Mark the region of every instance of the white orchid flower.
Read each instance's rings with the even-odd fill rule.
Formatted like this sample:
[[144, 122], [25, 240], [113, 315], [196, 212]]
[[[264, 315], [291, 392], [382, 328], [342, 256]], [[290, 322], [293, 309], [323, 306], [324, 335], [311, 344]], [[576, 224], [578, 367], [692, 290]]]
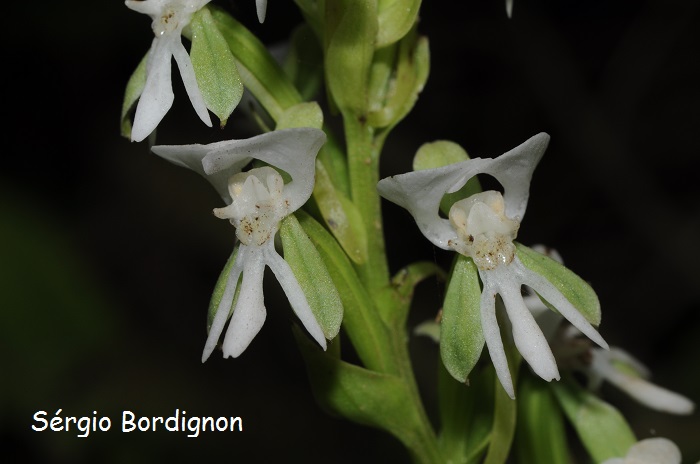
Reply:
[[[263, 276], [265, 265], [270, 268], [279, 282], [301, 323], [322, 348], [326, 349], [325, 337], [290, 266], [274, 249], [274, 237], [283, 218], [300, 208], [310, 198], [314, 185], [315, 159], [326, 138], [323, 131], [311, 128], [298, 128], [271, 132], [244, 140], [231, 140], [204, 145], [160, 146], [151, 147], [154, 153], [178, 165], [188, 167], [205, 176], [214, 186], [228, 206], [213, 210], [217, 217], [229, 220], [234, 225], [240, 245], [205, 345], [202, 362], [207, 360], [216, 346], [231, 311], [239, 279], [242, 275], [240, 291], [223, 343], [223, 357], [237, 357], [245, 350], [262, 327], [266, 317], [263, 295]], [[279, 172], [269, 166], [239, 172], [253, 157], [291, 175], [291, 181], [285, 185]]]
[[211, 0], [125, 0], [126, 6], [135, 11], [149, 15], [152, 19], [152, 28], [155, 36], [148, 54], [146, 68], [146, 83], [140, 96], [131, 133], [131, 141], [142, 141], [155, 129], [171, 107], [174, 99], [171, 80], [171, 59], [174, 57], [179, 69], [186, 90], [192, 104], [199, 117], [210, 128], [212, 123], [198, 85], [190, 57], [181, 41], [182, 29], [189, 24], [193, 15]]
[[[422, 233], [435, 245], [446, 250], [453, 250], [473, 259], [483, 284], [481, 299], [481, 323], [488, 350], [500, 381], [507, 393], [514, 399], [514, 391], [496, 316], [496, 296], [500, 294], [512, 327], [514, 340], [517, 348], [536, 374], [548, 381], [560, 378], [554, 357], [545, 337], [524, 302], [520, 288], [525, 285], [533, 289], [557, 309], [567, 320], [602, 347], [607, 348], [607, 343], [576, 308], [545, 278], [525, 267], [516, 255], [513, 243], [527, 207], [531, 177], [549, 142], [549, 135], [541, 132], [517, 147], [496, 158], [476, 158], [438, 168], [416, 171], [380, 180], [377, 187], [381, 196], [405, 208], [411, 213]], [[449, 213], [449, 220], [439, 216], [440, 201], [446, 193], [456, 192], [471, 178], [480, 173], [489, 174], [498, 180], [504, 189], [504, 193], [493, 191], [482, 192], [455, 203]]]
[[[679, 394], [649, 382], [651, 375], [649, 369], [627, 352], [617, 347], [610, 347], [609, 351], [596, 347], [591, 347], [583, 351], [578, 339], [582, 332], [570, 326], [561, 331], [557, 331], [563, 321], [561, 316], [549, 310], [535, 293], [530, 290], [523, 298], [527, 306], [552, 344], [556, 346], [555, 352], [557, 358], [574, 356], [578, 359], [572, 363], [574, 368], [584, 372], [588, 376], [588, 389], [597, 390], [603, 381], [607, 381], [648, 407], [663, 412], [682, 415], [692, 414], [695, 406], [691, 400]], [[539, 245], [532, 248], [563, 264], [563, 258], [556, 250]]]
[[642, 440], [631, 446], [626, 456], [607, 459], [601, 464], [681, 464], [682, 456], [678, 447], [671, 441], [665, 438], [659, 437], [655, 437]]
[[695, 406], [691, 400], [679, 394], [649, 382], [650, 370], [627, 352], [612, 346], [608, 352], [595, 347], [590, 350], [591, 358], [590, 364], [583, 369], [589, 377], [589, 388], [596, 389], [603, 381], [607, 381], [626, 393], [639, 402], [650, 408], [663, 412], [682, 415], [692, 414]]
[[266, 16], [267, 0], [256, 0], [256, 5], [257, 15], [260, 23], [264, 22]]

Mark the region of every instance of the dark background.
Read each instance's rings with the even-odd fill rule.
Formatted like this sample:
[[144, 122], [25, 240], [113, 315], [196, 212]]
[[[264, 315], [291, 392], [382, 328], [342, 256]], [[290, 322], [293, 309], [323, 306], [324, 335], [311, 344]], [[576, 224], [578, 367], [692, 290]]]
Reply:
[[[267, 323], [246, 352], [235, 361], [215, 355], [205, 364], [200, 363], [209, 293], [232, 247], [233, 230], [210, 213], [221, 202], [212, 188], [193, 173], [171, 165], [149, 153], [146, 143], [133, 144], [119, 136], [120, 103], [126, 81], [151, 42], [150, 20], [116, 1], [103, 3], [31, 2], [14, 4], [6, 15], [5, 56], [4, 147], [0, 183], [0, 362], [0, 441], [11, 462], [143, 462], [223, 458], [241, 462], [269, 462], [275, 459], [312, 462], [407, 461], [403, 448], [386, 434], [329, 417], [317, 408], [307, 386], [303, 364], [289, 329], [292, 319], [273, 279], [266, 279]], [[530, 204], [519, 238], [524, 244], [544, 243], [559, 250], [569, 267], [593, 284], [603, 305], [602, 333], [610, 344], [626, 348], [651, 368], [658, 383], [699, 401], [699, 231], [700, 17], [697, 1], [515, 1], [513, 20], [506, 19], [503, 1], [423, 2], [419, 29], [431, 40], [431, 76], [414, 110], [388, 139], [383, 162], [383, 176], [408, 171], [414, 151], [424, 142], [447, 138], [463, 145], [472, 156], [497, 156], [538, 132], [547, 131], [553, 140], [533, 179]], [[639, 438], [664, 435], [679, 444], [688, 463], [700, 459], [698, 415], [678, 417], [650, 411], [609, 387], [602, 394], [626, 414]], [[198, 416], [242, 416], [245, 432], [236, 434], [208, 433], [193, 440], [180, 433], [119, 433], [120, 411], [130, 410], [141, 416], [170, 416], [176, 408]], [[158, 143], [198, 143], [247, 136], [249, 128], [236, 113], [223, 133], [203, 126], [190, 106], [174, 68], [175, 105], [160, 125]], [[407, 248], [419, 258], [449, 262], [449, 256], [426, 242], [405, 212], [387, 203], [385, 213], [389, 243], [392, 270], [408, 264]], [[270, 2], [266, 24], [257, 25], [253, 0], [221, 3], [271, 45], [284, 39], [300, 18], [292, 2]], [[44, 409], [50, 418], [61, 407], [65, 416], [110, 416], [114, 429], [79, 439], [73, 433], [31, 432], [32, 414]], [[437, 350], [427, 339], [410, 342], [429, 409]], [[440, 303], [441, 285], [431, 282], [421, 285], [411, 324], [433, 317]]]

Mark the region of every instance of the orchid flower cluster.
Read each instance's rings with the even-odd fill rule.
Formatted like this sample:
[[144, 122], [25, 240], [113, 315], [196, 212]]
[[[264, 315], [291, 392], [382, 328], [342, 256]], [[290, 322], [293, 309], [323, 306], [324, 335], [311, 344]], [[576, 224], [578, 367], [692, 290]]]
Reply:
[[[428, 41], [417, 32], [419, 2], [404, 0], [390, 2], [339, 0], [332, 2], [296, 0], [306, 24], [290, 42], [290, 61], [280, 63], [240, 21], [207, 0], [126, 0], [126, 7], [151, 17], [155, 39], [127, 85], [122, 114], [122, 134], [136, 143], [149, 138], [152, 152], [174, 164], [193, 170], [210, 182], [224, 202], [213, 209], [215, 217], [228, 220], [235, 230], [233, 251], [212, 293], [202, 363], [220, 348], [224, 357], [238, 357], [250, 346], [266, 320], [263, 281], [266, 266], [273, 272], [295, 315], [297, 344], [306, 362], [311, 387], [320, 405], [353, 421], [385, 429], [403, 443], [416, 462], [505, 462], [509, 449], [527, 462], [565, 462], [569, 451], [562, 424], [565, 415], [594, 461], [613, 463], [658, 448], [678, 462], [681, 454], [664, 440], [650, 447], [635, 437], [621, 413], [600, 398], [597, 386], [605, 379], [644, 404], [666, 412], [689, 415], [695, 407], [691, 400], [647, 382], [648, 372], [639, 362], [618, 348], [610, 348], [597, 329], [601, 321], [600, 303], [592, 287], [562, 264], [557, 254], [529, 248], [515, 241], [528, 205], [530, 182], [551, 138], [543, 132], [498, 157], [470, 158], [458, 144], [442, 141], [426, 144], [416, 154], [413, 171], [379, 180], [379, 160], [388, 134], [410, 112], [428, 77], [429, 60]], [[250, 138], [181, 146], [155, 144], [156, 130], [173, 103], [170, 58], [175, 58], [187, 95], [201, 121], [211, 128], [213, 113], [224, 127], [246, 91], [258, 105], [254, 119], [261, 133]], [[431, 333], [440, 346], [440, 431], [436, 431], [422, 401], [407, 347], [407, 317], [416, 285], [428, 277], [447, 278], [447, 291], [438, 319], [420, 326], [416, 332]], [[455, 255], [448, 274], [434, 262], [411, 262], [393, 276], [389, 276], [380, 197], [406, 209], [430, 244]], [[360, 360], [354, 364], [341, 358], [340, 343], [350, 343]], [[503, 189], [481, 191], [479, 175], [492, 175]], [[340, 119], [343, 135], [339, 138], [325, 121], [327, 115]], [[267, 0], [255, 0], [259, 23], [265, 21]], [[497, 417], [515, 417], [516, 408], [526, 418], [504, 424]], [[583, 373], [590, 381], [587, 389], [571, 373]], [[513, 2], [506, 0], [507, 14], [511, 15]], [[189, 53], [181, 37], [191, 40]], [[606, 433], [593, 433], [594, 423]], [[543, 416], [548, 422], [527, 419]]]

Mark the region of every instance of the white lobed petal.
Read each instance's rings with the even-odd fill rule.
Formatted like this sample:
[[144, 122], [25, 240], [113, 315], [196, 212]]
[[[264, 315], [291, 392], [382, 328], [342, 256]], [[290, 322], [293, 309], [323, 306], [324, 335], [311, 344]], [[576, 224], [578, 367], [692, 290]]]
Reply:
[[206, 174], [210, 175], [229, 168], [244, 159], [254, 158], [269, 164], [284, 171], [290, 175], [292, 181], [285, 185], [284, 194], [289, 203], [289, 212], [297, 211], [309, 198], [313, 190], [315, 175], [315, 161], [319, 151], [326, 140], [325, 133], [319, 129], [309, 128], [294, 128], [270, 132], [243, 140], [234, 140], [218, 143], [203, 160], [203, 166]]
[[173, 44], [172, 52], [179, 69], [186, 91], [193, 106], [197, 114], [200, 118], [208, 127], [212, 127], [212, 123], [205, 103], [197, 82], [190, 56], [182, 44], [178, 35], [177, 43]]
[[224, 357], [238, 357], [249, 345], [262, 327], [266, 317], [266, 309], [264, 305], [263, 284], [263, 277], [265, 267], [263, 253], [259, 247], [248, 247], [241, 245], [239, 249], [239, 255], [244, 249], [243, 263], [243, 275], [240, 292], [222, 346]]
[[481, 172], [489, 174], [496, 178], [503, 187], [504, 191], [503, 195], [506, 209], [505, 213], [508, 218], [517, 220], [521, 222], [524, 217], [529, 197], [529, 187], [534, 170], [542, 157], [550, 141], [550, 136], [545, 133], [539, 133], [495, 159]]
[[603, 348], [608, 349], [608, 345], [600, 335], [578, 310], [561, 294], [558, 289], [545, 278], [525, 267], [516, 256], [509, 266], [512, 272], [516, 273], [521, 283], [530, 287], [538, 293], [552, 305], [565, 318], [574, 326], [589, 338]]
[[[148, 58], [146, 83], [137, 105], [130, 140], [140, 142], [153, 132], [168, 111], [171, 107], [174, 99], [171, 83], [172, 38], [154, 38]], [[175, 38], [179, 41], [179, 37]]]
[[675, 414], [684, 415], [691, 414], [694, 410], [694, 403], [687, 398], [681, 395], [654, 384], [642, 378], [632, 376], [618, 370], [612, 362], [622, 350], [611, 348], [610, 352], [599, 349], [591, 349], [592, 359], [590, 370], [630, 395], [631, 397], [650, 408], [660, 411]]
[[505, 0], [505, 4], [507, 16], [508, 18], [512, 18], [513, 2], [513, 0]]
[[154, 153], [164, 159], [176, 165], [188, 168], [198, 173], [207, 179], [214, 187], [226, 204], [231, 204], [232, 199], [228, 189], [228, 182], [229, 178], [238, 173], [251, 161], [251, 158], [243, 158], [238, 162], [233, 164], [226, 169], [210, 175], [205, 174], [202, 164], [202, 159], [216, 146], [227, 142], [217, 142], [206, 145], [197, 144], [187, 145], [158, 145], [151, 148]]
[[644, 439], [631, 446], [627, 454], [624, 458], [618, 457], [605, 460], [602, 464], [681, 464], [682, 455], [676, 444], [666, 438], [658, 437]]
[[226, 322], [230, 313], [232, 304], [234, 299], [238, 281], [243, 269], [249, 250], [247, 246], [240, 245], [235, 261], [230, 271], [224, 291], [211, 326], [208, 335], [202, 357], [202, 362], [205, 362], [210, 356], [217, 344]]
[[511, 275], [507, 266], [500, 266], [492, 270], [486, 271], [479, 271], [481, 276], [488, 275], [489, 280], [493, 279], [505, 306], [512, 328], [514, 341], [518, 350], [536, 374], [547, 381], [559, 380], [560, 376], [554, 357], [547, 341], [531, 313], [526, 306], [521, 295], [520, 283]]
[[496, 178], [504, 188], [505, 214], [509, 219], [521, 221], [525, 213], [529, 195], [529, 187], [532, 174], [547, 147], [550, 137], [544, 132], [532, 137], [517, 147], [496, 158], [476, 158], [438, 168], [415, 171], [386, 178], [379, 181], [377, 189], [381, 196], [408, 210], [415, 220], [422, 233], [435, 245], [444, 249], [450, 249], [449, 242], [458, 236], [448, 221], [439, 216], [439, 205], [444, 195], [458, 190], [477, 174], [489, 174]]
[[266, 16], [267, 0], [256, 0], [256, 4], [257, 14], [260, 24], [264, 22]]
[[293, 273], [288, 263], [275, 251], [273, 241], [269, 241], [264, 247], [265, 262], [270, 268], [276, 277], [287, 297], [293, 310], [303, 325], [309, 333], [325, 351], [327, 347], [326, 340], [322, 329], [316, 319], [309, 305], [305, 295], [301, 287]]
[[457, 191], [471, 178], [479, 172], [479, 168], [491, 161], [478, 158], [438, 168], [415, 171], [382, 179], [377, 184], [378, 193], [386, 199], [408, 210], [413, 217], [424, 236], [435, 245], [443, 249], [450, 249], [448, 243], [452, 240], [456, 240], [458, 236], [448, 220], [439, 217], [439, 205], [444, 195], [450, 191]]
[[488, 350], [498, 378], [500, 382], [510, 398], [515, 399], [514, 389], [506, 355], [497, 320], [496, 313], [495, 300], [498, 289], [498, 283], [492, 280], [489, 275], [482, 276], [483, 288], [480, 303], [480, 308], [482, 329]]

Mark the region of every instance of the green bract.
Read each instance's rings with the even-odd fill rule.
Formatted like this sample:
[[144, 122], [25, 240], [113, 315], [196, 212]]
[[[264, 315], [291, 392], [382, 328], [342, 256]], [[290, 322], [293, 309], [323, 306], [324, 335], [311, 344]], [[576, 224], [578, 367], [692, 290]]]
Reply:
[[[521, 244], [516, 242], [517, 255], [525, 266], [545, 278], [561, 292], [566, 298], [591, 324], [598, 326], [601, 321], [601, 310], [599, 300], [591, 286], [570, 270], [556, 261]], [[550, 309], [557, 310], [543, 299]]]
[[318, 252], [302, 228], [294, 215], [290, 215], [281, 222], [280, 233], [284, 251], [284, 258], [288, 262], [304, 293], [314, 315], [322, 329], [326, 338], [331, 340], [338, 334], [343, 316], [343, 305], [327, 269]]
[[214, 113], [220, 120], [221, 127], [225, 126], [227, 119], [239, 103], [243, 93], [243, 85], [239, 76], [235, 61], [226, 41], [216, 25], [208, 8], [204, 8], [194, 15], [190, 25], [192, 33], [192, 43], [190, 55], [199, 87], [208, 109]]
[[421, 0], [377, 0], [378, 18], [378, 28], [375, 47], [379, 48], [389, 45], [403, 38], [416, 22], [421, 2]]
[[553, 391], [563, 410], [579, 436], [583, 444], [595, 462], [600, 463], [606, 459], [614, 457], [625, 456], [629, 448], [637, 441], [631, 429], [619, 411], [590, 392], [577, 385], [574, 379], [566, 378], [561, 382], [552, 384]]
[[374, 52], [374, 40], [377, 29], [377, 21], [376, 0], [339, 0], [325, 3], [325, 59], [327, 87], [335, 105], [345, 114], [358, 116], [365, 115], [367, 110], [367, 90], [370, 66]]
[[485, 342], [481, 324], [480, 309], [480, 288], [478, 275], [476, 267], [471, 259], [458, 254], [451, 274], [443, 306], [440, 336], [440, 350], [442, 361], [450, 374], [460, 382], [465, 383], [471, 371], [479, 359]]

